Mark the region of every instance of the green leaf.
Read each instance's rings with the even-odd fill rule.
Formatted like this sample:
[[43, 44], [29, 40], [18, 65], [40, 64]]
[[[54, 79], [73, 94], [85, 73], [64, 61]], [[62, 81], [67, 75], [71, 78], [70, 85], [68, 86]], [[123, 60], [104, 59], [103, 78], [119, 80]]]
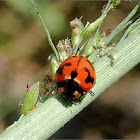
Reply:
[[27, 93], [24, 98], [23, 102], [22, 111], [21, 109], [22, 113], [22, 114], [26, 114], [29, 110], [31, 110], [34, 105], [36, 104], [39, 94], [39, 81], [38, 83], [34, 84], [31, 88]]
[[85, 37], [89, 35], [94, 31], [96, 30], [98, 26], [102, 23], [106, 16], [106, 15], [107, 14], [103, 15], [97, 19], [97, 20], [93, 22], [88, 26], [86, 27], [82, 33], [82, 36]]

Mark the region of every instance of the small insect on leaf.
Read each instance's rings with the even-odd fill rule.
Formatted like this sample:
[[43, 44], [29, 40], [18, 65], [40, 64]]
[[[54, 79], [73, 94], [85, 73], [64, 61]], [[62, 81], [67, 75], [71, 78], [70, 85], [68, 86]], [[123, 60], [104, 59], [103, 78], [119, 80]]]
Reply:
[[34, 84], [27, 93], [24, 98], [23, 102], [22, 111], [21, 109], [22, 114], [26, 114], [27, 112], [33, 108], [33, 105], [34, 107], [36, 103], [39, 95], [39, 82], [35, 84]]

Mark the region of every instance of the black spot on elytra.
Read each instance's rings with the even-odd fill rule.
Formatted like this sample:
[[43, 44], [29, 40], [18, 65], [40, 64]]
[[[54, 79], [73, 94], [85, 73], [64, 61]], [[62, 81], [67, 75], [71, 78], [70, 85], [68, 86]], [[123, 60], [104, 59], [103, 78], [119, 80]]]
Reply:
[[85, 70], [88, 74], [87, 78], [85, 80], [86, 83], [90, 83], [89, 82], [93, 83], [94, 81], [94, 77], [93, 79], [90, 75], [90, 71], [85, 67], [84, 68], [84, 72]]
[[72, 71], [71, 74], [71, 79], [74, 79], [77, 75], [78, 73], [76, 71]]
[[57, 73], [60, 75], [58, 76], [62, 75], [64, 67], [66, 66], [70, 66], [71, 65], [70, 61], [69, 63], [65, 63], [61, 68], [58, 68]]

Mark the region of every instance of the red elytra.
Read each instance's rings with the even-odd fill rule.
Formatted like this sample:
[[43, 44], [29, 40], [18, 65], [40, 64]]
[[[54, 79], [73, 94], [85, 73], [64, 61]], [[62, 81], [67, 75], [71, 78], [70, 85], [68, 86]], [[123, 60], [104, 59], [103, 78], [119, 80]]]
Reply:
[[56, 73], [56, 80], [58, 87], [59, 92], [63, 94], [65, 98], [67, 98], [71, 99], [71, 100], [76, 98], [76, 99], [83, 95], [84, 95], [84, 91], [87, 91], [91, 89], [95, 83], [96, 81], [96, 76], [95, 71], [92, 65], [88, 59], [82, 56], [76, 56], [69, 58], [62, 62], [62, 63], [59, 67]]

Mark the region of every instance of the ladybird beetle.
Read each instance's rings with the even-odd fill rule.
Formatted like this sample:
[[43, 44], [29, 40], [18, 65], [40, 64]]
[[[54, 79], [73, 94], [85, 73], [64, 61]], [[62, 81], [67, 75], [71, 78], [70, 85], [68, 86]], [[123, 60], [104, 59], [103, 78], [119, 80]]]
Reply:
[[85, 94], [85, 92], [91, 89], [95, 83], [96, 81], [96, 76], [95, 71], [92, 65], [88, 59], [82, 56], [74, 56], [70, 58], [69, 58], [62, 62], [58, 69], [56, 73], [56, 77], [57, 88], [60, 94], [62, 94], [63, 97], [69, 100], [74, 100], [78, 99]]

